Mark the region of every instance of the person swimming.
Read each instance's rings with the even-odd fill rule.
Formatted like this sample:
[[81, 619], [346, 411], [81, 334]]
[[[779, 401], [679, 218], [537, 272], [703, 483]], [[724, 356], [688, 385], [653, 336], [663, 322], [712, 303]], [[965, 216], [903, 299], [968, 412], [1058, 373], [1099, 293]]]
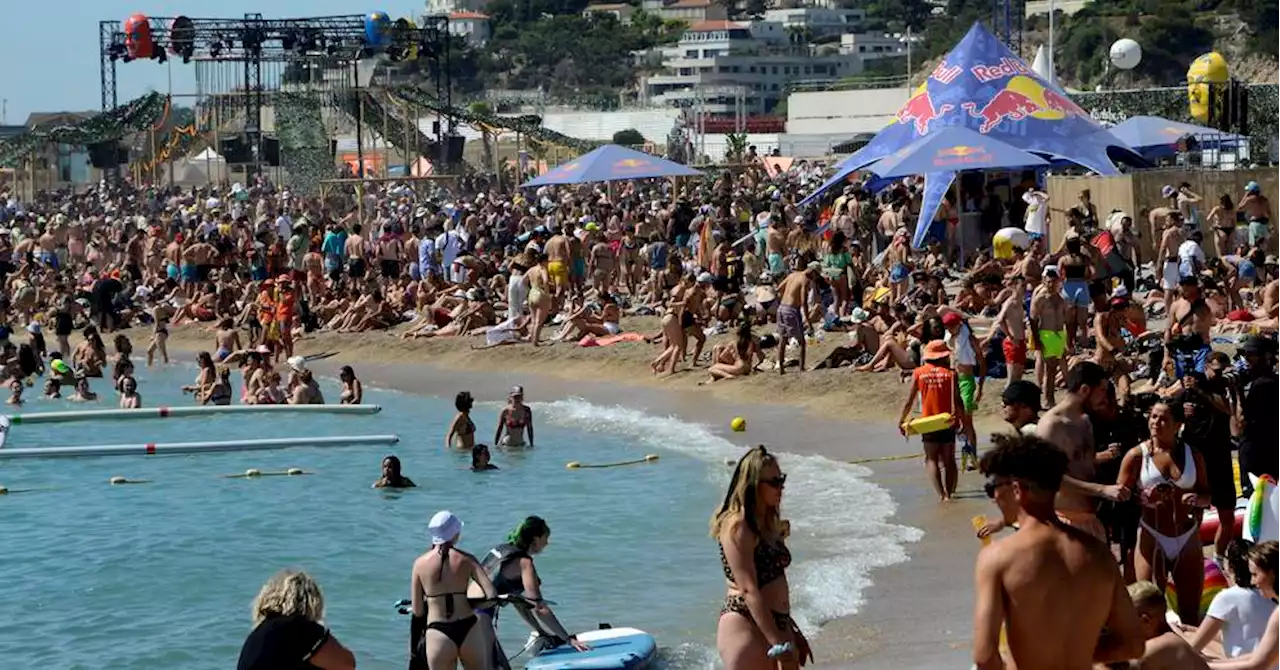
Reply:
[[140, 409], [142, 405], [141, 395], [137, 393], [137, 382], [135, 378], [131, 376], [125, 376], [120, 379], [119, 384], [119, 388], [121, 396], [119, 405], [121, 409]]
[[395, 455], [388, 455], [381, 462], [382, 476], [373, 484], [372, 488], [407, 488], [416, 487], [416, 484], [410, 479], [401, 474], [401, 462]]
[[477, 472], [484, 471], [499, 470], [498, 466], [492, 464], [490, 452], [488, 446], [483, 444], [477, 444], [472, 447], [471, 452], [471, 457], [472, 461], [471, 470]]

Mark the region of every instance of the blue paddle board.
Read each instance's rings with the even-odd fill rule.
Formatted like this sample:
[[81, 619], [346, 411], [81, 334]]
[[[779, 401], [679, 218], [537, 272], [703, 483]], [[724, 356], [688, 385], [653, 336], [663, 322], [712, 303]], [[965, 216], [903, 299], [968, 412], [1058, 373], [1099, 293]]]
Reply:
[[635, 670], [647, 667], [656, 657], [657, 648], [655, 639], [649, 634], [635, 628], [613, 628], [578, 633], [578, 639], [591, 647], [590, 651], [580, 652], [568, 644], [548, 650], [529, 660], [525, 666], [526, 670]]

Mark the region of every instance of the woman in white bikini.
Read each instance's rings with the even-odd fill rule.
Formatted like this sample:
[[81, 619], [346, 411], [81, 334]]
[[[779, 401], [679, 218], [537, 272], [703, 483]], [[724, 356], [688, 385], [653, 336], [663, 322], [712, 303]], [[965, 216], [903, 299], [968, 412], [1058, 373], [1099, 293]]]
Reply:
[[1181, 404], [1158, 402], [1152, 409], [1148, 421], [1151, 439], [1130, 450], [1123, 459], [1117, 483], [1121, 486], [1136, 490], [1141, 504], [1140, 530], [1135, 564], [1137, 580], [1153, 581], [1163, 590], [1168, 579], [1174, 580], [1179, 614], [1183, 623], [1194, 625], [1200, 621], [1199, 611], [1204, 579], [1202, 546], [1199, 536], [1199, 526], [1204, 510], [1211, 505], [1211, 497], [1202, 456], [1177, 437], [1184, 419]]

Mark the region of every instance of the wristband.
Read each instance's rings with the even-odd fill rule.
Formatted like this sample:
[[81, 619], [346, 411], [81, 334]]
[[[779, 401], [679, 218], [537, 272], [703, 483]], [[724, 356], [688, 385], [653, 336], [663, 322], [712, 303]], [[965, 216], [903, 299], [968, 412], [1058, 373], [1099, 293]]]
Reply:
[[770, 658], [777, 658], [777, 657], [792, 651], [792, 645], [789, 641], [774, 645], [768, 650], [767, 655]]

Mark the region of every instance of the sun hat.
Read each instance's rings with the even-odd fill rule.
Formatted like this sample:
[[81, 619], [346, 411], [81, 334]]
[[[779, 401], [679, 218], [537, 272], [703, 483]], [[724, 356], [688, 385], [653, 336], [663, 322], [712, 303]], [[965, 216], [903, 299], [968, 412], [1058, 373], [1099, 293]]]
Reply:
[[428, 526], [432, 541], [432, 545], [436, 546], [454, 541], [460, 534], [464, 526], [462, 521], [450, 511], [443, 510], [436, 513], [431, 519]]
[[287, 359], [287, 365], [296, 372], [302, 372], [307, 369], [305, 356], [295, 355]]
[[926, 344], [923, 350], [922, 357], [923, 361], [931, 361], [949, 357], [951, 354], [950, 350], [943, 340], [933, 340]]

